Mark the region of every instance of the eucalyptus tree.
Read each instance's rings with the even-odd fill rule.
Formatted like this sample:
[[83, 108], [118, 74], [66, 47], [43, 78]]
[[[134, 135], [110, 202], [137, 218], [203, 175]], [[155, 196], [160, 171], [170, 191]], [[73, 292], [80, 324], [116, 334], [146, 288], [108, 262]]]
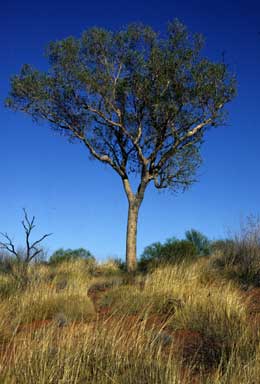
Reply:
[[224, 107], [235, 95], [235, 84], [234, 77], [223, 62], [213, 62], [202, 55], [203, 40], [200, 35], [190, 33], [184, 25], [176, 20], [168, 24], [167, 31], [163, 34], [159, 34], [150, 27], [139, 24], [132, 24], [118, 31], [111, 31], [99, 28], [91, 28], [84, 32], [80, 38], [69, 37], [63, 40], [50, 43], [47, 49], [47, 55], [49, 62], [49, 70], [44, 72], [33, 68], [29, 65], [24, 65], [18, 75], [12, 77], [10, 94], [6, 101], [7, 107], [27, 113], [36, 121], [43, 120], [49, 122], [52, 128], [71, 139], [75, 139], [84, 145], [91, 157], [109, 165], [119, 175], [128, 200], [128, 215], [126, 245], [126, 259], [128, 271], [136, 270], [136, 241], [138, 214], [147, 186], [151, 181], [157, 189], [169, 188], [175, 191], [189, 187], [195, 180], [195, 174], [201, 160], [200, 149], [206, 130], [211, 127], [222, 125], [225, 121]]

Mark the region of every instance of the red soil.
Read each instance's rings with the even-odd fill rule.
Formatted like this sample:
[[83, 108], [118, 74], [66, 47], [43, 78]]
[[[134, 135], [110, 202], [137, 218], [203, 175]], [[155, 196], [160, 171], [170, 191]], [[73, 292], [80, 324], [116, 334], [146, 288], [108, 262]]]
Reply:
[[177, 352], [181, 354], [181, 357], [184, 363], [193, 364], [200, 367], [202, 366], [206, 369], [210, 369], [215, 367], [219, 364], [221, 356], [221, 345], [215, 340], [196, 331], [186, 330], [179, 330], [174, 333], [175, 348]]

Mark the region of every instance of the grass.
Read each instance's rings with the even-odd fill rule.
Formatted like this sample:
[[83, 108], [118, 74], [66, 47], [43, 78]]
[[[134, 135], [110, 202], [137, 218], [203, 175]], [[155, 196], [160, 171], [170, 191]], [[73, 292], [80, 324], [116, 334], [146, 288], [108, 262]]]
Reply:
[[176, 308], [180, 306], [181, 302], [174, 299], [170, 293], [160, 293], [152, 294], [146, 290], [140, 291], [139, 287], [124, 285], [126, 286], [117, 287], [109, 291], [102, 298], [99, 303], [102, 306], [112, 307], [114, 311], [117, 311], [122, 314], [137, 315], [148, 314], [169, 315], [175, 312]]
[[129, 280], [124, 273], [111, 262], [100, 266], [94, 271], [80, 260], [55, 266], [41, 265], [32, 265], [28, 273], [30, 282], [27, 287], [12, 286], [13, 280], [7, 275], [0, 276], [0, 383], [21, 384], [117, 383], [132, 384], [149, 383], [170, 384], [193, 383], [218, 384], [257, 383], [260, 375], [259, 321], [256, 314], [250, 315], [245, 294], [235, 281], [229, 280], [214, 269], [209, 258], [203, 258], [193, 263], [161, 267], [145, 276], [141, 275]]
[[19, 323], [28, 323], [40, 320], [51, 320], [55, 319], [61, 314], [69, 321], [85, 321], [94, 317], [95, 315], [95, 311], [92, 303], [90, 299], [79, 294], [64, 293], [60, 294], [55, 293], [51, 290], [43, 292], [41, 291], [32, 293], [32, 291], [27, 291], [22, 295], [17, 297], [17, 300], [14, 304], [15, 309], [20, 311], [20, 316], [18, 317]]

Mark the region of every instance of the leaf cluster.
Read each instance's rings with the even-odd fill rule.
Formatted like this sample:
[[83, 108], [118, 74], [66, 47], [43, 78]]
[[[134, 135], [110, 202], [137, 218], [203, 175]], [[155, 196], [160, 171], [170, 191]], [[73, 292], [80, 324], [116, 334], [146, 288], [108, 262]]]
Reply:
[[137, 174], [147, 183], [152, 180], [157, 188], [186, 188], [195, 180], [194, 176], [200, 163], [200, 155], [199, 151], [205, 131], [211, 126], [216, 126], [225, 123], [224, 105], [235, 96], [235, 79], [223, 62], [215, 63], [201, 55], [203, 40], [200, 35], [190, 33], [183, 24], [176, 20], [168, 24], [166, 35], [161, 35], [150, 27], [139, 24], [132, 24], [118, 31], [111, 31], [100, 28], [92, 28], [84, 32], [80, 38], [70, 37], [66, 39], [50, 43], [46, 52], [50, 69], [46, 72], [39, 71], [28, 65], [23, 66], [20, 73], [12, 78], [10, 94], [5, 103], [8, 107], [25, 112], [37, 120], [48, 121], [54, 129], [74, 140], [78, 140], [88, 148], [91, 157], [110, 165], [126, 181], [131, 173]]

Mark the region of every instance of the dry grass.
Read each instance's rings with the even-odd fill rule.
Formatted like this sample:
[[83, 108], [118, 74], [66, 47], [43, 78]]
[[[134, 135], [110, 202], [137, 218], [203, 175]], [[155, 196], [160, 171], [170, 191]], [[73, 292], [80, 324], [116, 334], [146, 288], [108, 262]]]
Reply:
[[[40, 266], [33, 266], [29, 272], [30, 284], [24, 289], [17, 287], [12, 291], [11, 278], [0, 276], [0, 292], [5, 292], [1, 299], [0, 308], [0, 383], [15, 384], [67, 384], [76, 383], [161, 384], [187, 383], [224, 384], [250, 384], [257, 383], [260, 376], [260, 359], [259, 334], [247, 310], [247, 303], [238, 287], [211, 273], [204, 278], [205, 272], [210, 270], [208, 259], [204, 259], [192, 264], [161, 268], [146, 276], [145, 280], [141, 277], [129, 283], [115, 265], [98, 266], [98, 274], [93, 274], [83, 262], [64, 263], [56, 267]], [[98, 292], [98, 300], [94, 307], [88, 292], [91, 287]], [[94, 310], [106, 306], [111, 310], [106, 316], [101, 316]]]

